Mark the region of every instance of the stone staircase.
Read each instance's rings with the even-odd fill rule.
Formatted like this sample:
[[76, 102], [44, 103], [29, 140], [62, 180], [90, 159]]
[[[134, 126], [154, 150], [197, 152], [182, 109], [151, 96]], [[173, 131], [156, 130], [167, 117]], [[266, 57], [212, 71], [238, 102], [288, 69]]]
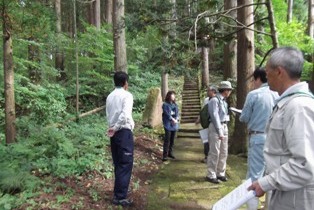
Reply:
[[201, 107], [200, 100], [200, 96], [198, 86], [198, 80], [185, 79], [183, 88], [182, 97], [181, 119], [180, 125], [180, 129], [178, 133], [178, 138], [195, 138], [199, 139], [199, 134], [198, 132], [200, 128], [198, 128], [200, 127], [195, 125], [195, 120], [198, 118]]

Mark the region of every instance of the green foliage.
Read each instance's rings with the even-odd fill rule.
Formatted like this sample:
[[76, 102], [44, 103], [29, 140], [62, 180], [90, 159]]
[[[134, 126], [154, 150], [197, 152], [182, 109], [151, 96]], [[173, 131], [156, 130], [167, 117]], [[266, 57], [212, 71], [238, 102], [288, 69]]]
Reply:
[[[15, 208], [27, 201], [32, 202], [28, 198], [34, 196], [35, 191], [38, 191], [38, 187], [41, 186], [41, 181], [31, 174], [44, 175], [51, 175], [63, 178], [68, 176], [79, 175], [86, 172], [95, 170], [102, 174], [107, 178], [112, 177], [113, 171], [110, 154], [108, 148], [109, 140], [105, 135], [106, 126], [104, 126], [105, 118], [101, 115], [90, 116], [80, 120], [79, 123], [71, 122], [66, 125], [57, 127], [53, 126], [41, 127], [25, 117], [18, 121], [17, 126], [19, 128], [18, 143], [7, 145], [0, 144], [0, 193], [4, 194], [0, 199], [0, 209], [10, 209]], [[62, 203], [67, 197], [59, 197], [58, 202]], [[8, 192], [12, 194], [22, 192], [16, 196], [7, 195]], [[94, 198], [97, 199], [97, 195], [93, 194]], [[43, 189], [48, 192], [48, 188]]]
[[2, 170], [0, 172], [0, 190], [5, 193], [11, 194], [15, 194], [27, 189], [31, 191], [35, 190], [38, 187], [40, 183], [39, 179], [33, 176], [27, 172], [25, 171], [20, 171], [17, 169], [13, 169], [3, 163], [0, 165]]
[[148, 91], [151, 87], [160, 87], [160, 83], [161, 75], [157, 73], [147, 72], [142, 72], [135, 75], [130, 74], [130, 84], [129, 91], [133, 94], [134, 102], [134, 109], [132, 109], [136, 112], [142, 112], [144, 109], [146, 102], [147, 95]]
[[[18, 109], [18, 111], [30, 113], [29, 114], [30, 119], [36, 122], [44, 124], [53, 122], [62, 119], [65, 113], [66, 109], [66, 102], [64, 94], [64, 89], [60, 85], [54, 84], [47, 84], [44, 86], [39, 85], [35, 85], [29, 81], [29, 79], [20, 75], [16, 74], [16, 89], [15, 87], [16, 102]], [[18, 115], [24, 113], [18, 113]]]

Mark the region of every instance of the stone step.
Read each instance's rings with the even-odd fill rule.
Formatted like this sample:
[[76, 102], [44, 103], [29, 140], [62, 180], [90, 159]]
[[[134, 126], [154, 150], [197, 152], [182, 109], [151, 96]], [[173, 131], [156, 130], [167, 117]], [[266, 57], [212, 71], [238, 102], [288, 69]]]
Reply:
[[180, 128], [178, 132], [185, 133], [198, 133], [200, 129], [194, 128]]
[[189, 97], [200, 97], [198, 92], [191, 92], [187, 93], [182, 93], [182, 98]]
[[182, 96], [182, 101], [191, 100], [189, 99], [193, 100], [197, 100], [200, 101], [200, 97], [197, 95], [191, 95], [187, 96]]
[[197, 87], [183, 87], [183, 92], [188, 91], [193, 91], [198, 92], [199, 91]]
[[184, 116], [195, 115], [199, 115], [199, 112], [201, 111], [197, 110], [191, 110], [193, 111], [189, 110], [185, 110], [181, 112], [181, 115]]
[[198, 139], [200, 138], [198, 131], [197, 133], [193, 133], [181, 132], [179, 131], [177, 135], [177, 138], [192, 138], [195, 139], [193, 138]]
[[194, 96], [190, 95], [192, 96], [186, 96], [182, 97], [182, 101], [191, 100], [196, 100], [194, 101], [198, 100], [199, 103], [200, 101], [200, 97], [197, 95], [192, 95]]
[[183, 94], [190, 94], [193, 93], [191, 94], [198, 93], [199, 93], [198, 89], [186, 89], [188, 90], [183, 90]]
[[195, 119], [183, 119], [179, 122], [184, 123], [195, 123]]
[[196, 109], [200, 110], [201, 108], [201, 106], [199, 105], [184, 105], [183, 104], [182, 109], [187, 109], [187, 110], [191, 109], [198, 110]]
[[200, 108], [182, 108], [181, 113], [186, 113], [191, 111], [191, 112], [195, 113], [199, 113], [200, 112]]
[[187, 115], [189, 116], [184, 115], [186, 116], [181, 116], [181, 120], [187, 120], [192, 119], [196, 120], [198, 116], [199, 115]]
[[191, 102], [187, 101], [183, 101], [182, 106], [200, 106], [200, 102], [192, 102], [194, 101]]

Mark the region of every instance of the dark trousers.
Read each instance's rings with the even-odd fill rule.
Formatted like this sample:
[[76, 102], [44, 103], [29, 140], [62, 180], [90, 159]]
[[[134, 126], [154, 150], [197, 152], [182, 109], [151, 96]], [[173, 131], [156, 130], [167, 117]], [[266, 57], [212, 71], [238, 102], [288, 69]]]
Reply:
[[131, 130], [127, 129], [122, 129], [117, 131], [113, 137], [111, 137], [111, 148], [112, 156], [114, 167], [115, 180], [114, 187], [114, 198], [119, 200], [127, 198], [127, 194], [132, 172], [133, 164], [133, 153], [134, 147], [133, 134]]
[[204, 143], [204, 152], [205, 158], [207, 158], [209, 151], [209, 142], [205, 142], [207, 143]]
[[165, 130], [165, 134], [163, 148], [163, 158], [165, 158], [169, 156], [167, 155], [172, 155], [173, 146], [174, 144], [174, 140], [176, 133], [176, 131], [170, 131], [166, 129], [163, 130]]

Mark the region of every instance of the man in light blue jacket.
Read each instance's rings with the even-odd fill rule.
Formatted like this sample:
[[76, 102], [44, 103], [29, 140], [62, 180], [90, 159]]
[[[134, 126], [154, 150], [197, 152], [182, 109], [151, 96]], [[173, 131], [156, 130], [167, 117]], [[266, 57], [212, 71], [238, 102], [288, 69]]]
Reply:
[[[265, 129], [266, 125], [275, 103], [275, 101], [278, 97], [278, 93], [270, 90], [267, 82], [266, 73], [264, 68], [257, 68], [253, 74], [253, 83], [255, 90], [248, 93], [242, 112], [239, 118], [241, 122], [245, 122], [247, 125], [249, 133], [248, 160], [247, 179], [250, 178], [254, 181], [263, 176], [264, 171], [265, 167], [265, 163], [263, 155], [263, 150], [266, 137]], [[248, 210], [257, 210], [259, 201], [257, 197], [250, 200], [247, 204], [248, 206]]]

